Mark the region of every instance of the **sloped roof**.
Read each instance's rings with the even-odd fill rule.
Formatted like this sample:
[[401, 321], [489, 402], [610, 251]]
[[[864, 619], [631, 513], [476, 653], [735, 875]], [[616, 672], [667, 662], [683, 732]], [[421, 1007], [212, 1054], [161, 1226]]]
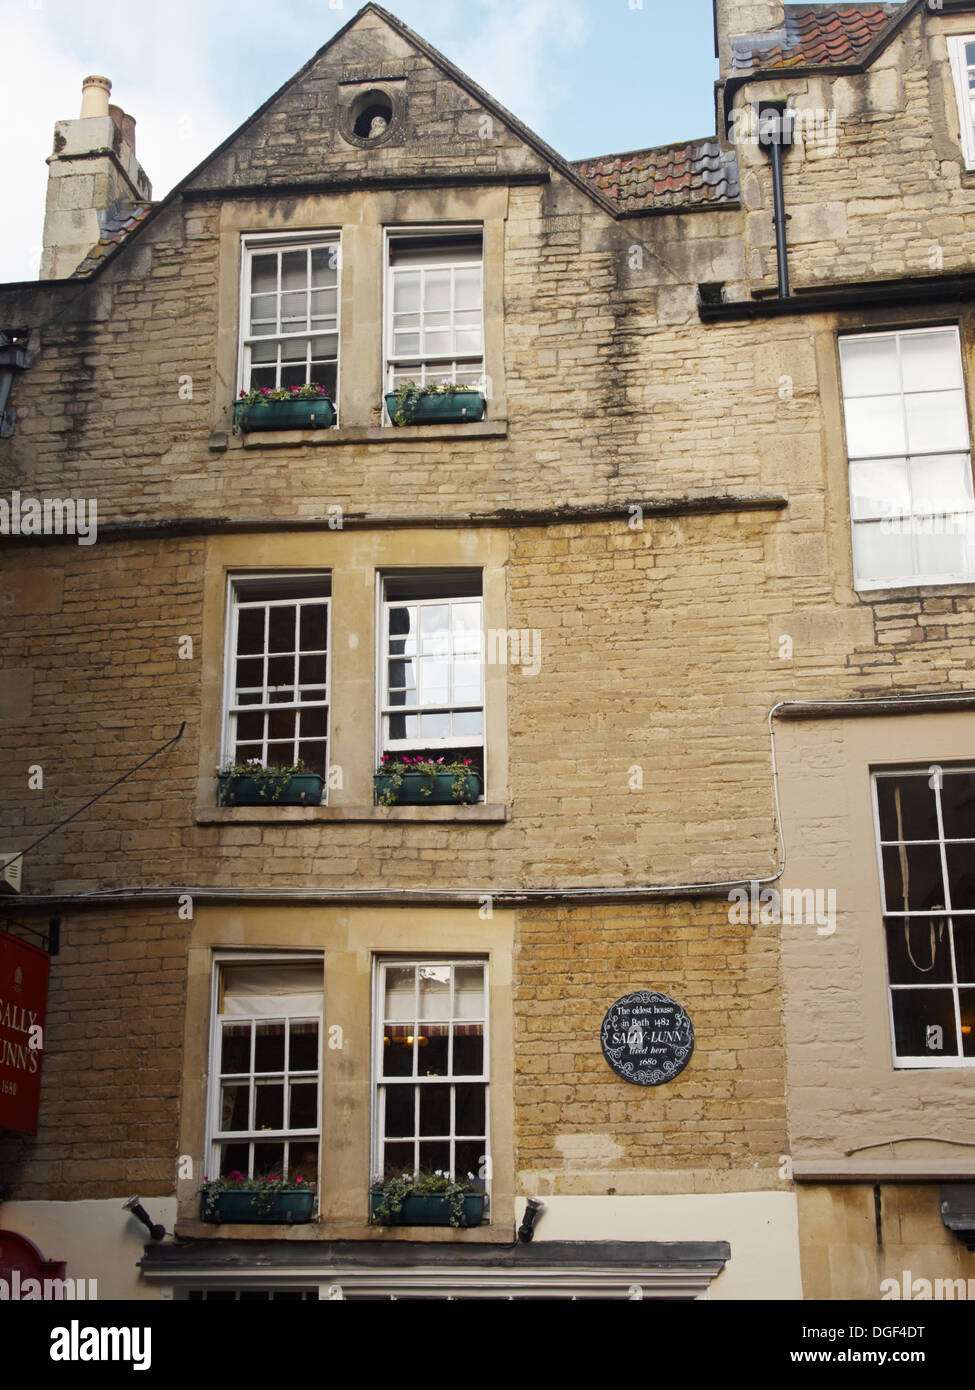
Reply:
[[99, 239], [73, 273], [72, 278], [89, 276], [125, 239], [148, 215], [154, 205], [150, 200], [138, 202], [118, 204], [99, 216], [101, 231]]
[[738, 170], [735, 154], [722, 152], [718, 140], [713, 137], [660, 147], [575, 161], [572, 166], [615, 202], [621, 211], [640, 211], [703, 204], [720, 204], [738, 201], [739, 193]]
[[857, 63], [872, 41], [906, 11], [903, 4], [886, 3], [882, 4], [818, 5], [786, 5], [784, 26], [766, 32], [732, 38], [733, 70], [737, 73], [771, 69]]

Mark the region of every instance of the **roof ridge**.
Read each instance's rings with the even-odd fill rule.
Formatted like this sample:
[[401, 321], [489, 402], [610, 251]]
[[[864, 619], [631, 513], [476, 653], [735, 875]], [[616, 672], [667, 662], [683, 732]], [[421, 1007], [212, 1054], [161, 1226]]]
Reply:
[[644, 146], [630, 150], [598, 155], [569, 161], [574, 168], [584, 164], [609, 161], [616, 159], [625, 159], [647, 154], [661, 152], [671, 149], [687, 148], [691, 146], [717, 142], [719, 138], [716, 132], [706, 136], [670, 142], [662, 145]]

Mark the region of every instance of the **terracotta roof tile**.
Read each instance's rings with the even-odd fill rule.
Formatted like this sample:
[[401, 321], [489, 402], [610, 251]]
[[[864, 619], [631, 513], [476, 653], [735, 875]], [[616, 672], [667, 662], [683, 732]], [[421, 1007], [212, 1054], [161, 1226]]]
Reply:
[[101, 233], [99, 239], [73, 273], [73, 278], [84, 277], [91, 274], [126, 238], [134, 228], [142, 222], [155, 205], [151, 201], [114, 205], [106, 212], [99, 214]]
[[742, 72], [799, 66], [812, 66], [856, 63], [869, 45], [905, 9], [902, 3], [836, 5], [785, 5], [785, 25], [769, 32], [732, 38], [733, 67], [736, 72]]
[[635, 211], [709, 203], [718, 204], [736, 201], [739, 195], [737, 162], [733, 153], [723, 152], [716, 138], [707, 139], [572, 162], [572, 167], [619, 204], [621, 211]]

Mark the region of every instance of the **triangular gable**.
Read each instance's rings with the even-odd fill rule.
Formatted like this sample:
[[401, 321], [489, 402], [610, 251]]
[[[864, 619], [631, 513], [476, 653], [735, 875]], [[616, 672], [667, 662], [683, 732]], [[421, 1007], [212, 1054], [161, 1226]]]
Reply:
[[[185, 191], [321, 181], [366, 170], [402, 177], [405, 184], [416, 171], [448, 177], [453, 172], [473, 175], [482, 171], [498, 174], [554, 169], [612, 216], [616, 212], [612, 203], [554, 150], [430, 44], [378, 4], [368, 3], [277, 91], [172, 191], [171, 198]], [[410, 149], [394, 142], [360, 152], [335, 137], [339, 112], [331, 105], [323, 110], [320, 100], [334, 88], [336, 108], [345, 92], [366, 85], [369, 78], [395, 88], [404, 76], [408, 103], [410, 78], [422, 71], [418, 59], [461, 93], [464, 104], [458, 111], [470, 117], [462, 135], [451, 129], [449, 152], [436, 147], [436, 125], [450, 117], [450, 110], [432, 111], [425, 122], [409, 122], [426, 126]], [[487, 115], [506, 136], [506, 159], [499, 159], [497, 170], [491, 170], [485, 152], [498, 152], [497, 138], [483, 138], [475, 117]], [[274, 121], [287, 129], [288, 140], [278, 140], [276, 150], [267, 145], [262, 176], [261, 159], [240, 155], [254, 141], [273, 142]], [[307, 145], [308, 159], [301, 161], [300, 144]], [[376, 42], [380, 26], [386, 29], [385, 41]], [[429, 81], [424, 82], [423, 100], [429, 99]], [[315, 97], [320, 105], [309, 107]]]

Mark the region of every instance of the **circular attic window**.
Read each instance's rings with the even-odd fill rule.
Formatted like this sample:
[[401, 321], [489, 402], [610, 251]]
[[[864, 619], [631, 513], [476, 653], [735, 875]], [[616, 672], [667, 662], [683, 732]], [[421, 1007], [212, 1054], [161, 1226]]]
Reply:
[[395, 133], [401, 108], [401, 100], [383, 89], [373, 88], [359, 93], [348, 105], [342, 115], [340, 122], [341, 133], [350, 143], [363, 147], [384, 143]]

